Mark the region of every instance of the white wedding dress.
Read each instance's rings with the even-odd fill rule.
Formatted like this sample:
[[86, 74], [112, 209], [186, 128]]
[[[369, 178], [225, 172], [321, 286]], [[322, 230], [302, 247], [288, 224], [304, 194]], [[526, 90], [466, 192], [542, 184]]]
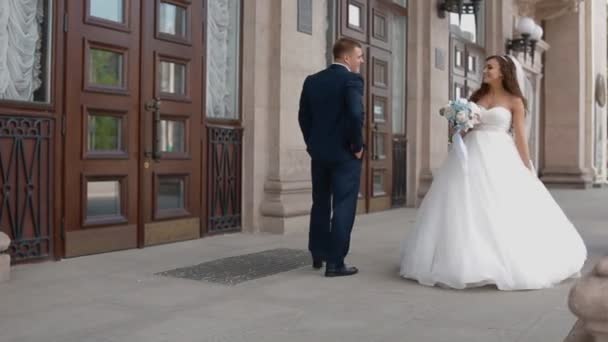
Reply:
[[405, 278], [417, 280], [420, 284], [445, 286], [457, 289], [494, 284], [501, 290], [524, 290], [550, 287], [568, 278], [578, 276], [587, 256], [586, 247], [577, 231], [539, 179], [525, 167], [521, 160], [512, 137], [508, 132], [511, 125], [511, 112], [503, 107], [496, 107], [481, 111], [481, 123], [464, 137], [465, 154], [452, 150], [443, 165], [435, 175], [433, 183], [420, 207], [415, 227], [407, 233], [402, 245], [400, 274]]

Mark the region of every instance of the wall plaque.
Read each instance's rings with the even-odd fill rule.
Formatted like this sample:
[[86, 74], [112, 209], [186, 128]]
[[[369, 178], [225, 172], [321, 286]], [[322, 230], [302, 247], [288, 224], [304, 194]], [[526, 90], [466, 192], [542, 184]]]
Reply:
[[298, 0], [297, 5], [297, 30], [300, 32], [312, 35], [312, 29], [313, 31], [312, 22], [312, 0]]

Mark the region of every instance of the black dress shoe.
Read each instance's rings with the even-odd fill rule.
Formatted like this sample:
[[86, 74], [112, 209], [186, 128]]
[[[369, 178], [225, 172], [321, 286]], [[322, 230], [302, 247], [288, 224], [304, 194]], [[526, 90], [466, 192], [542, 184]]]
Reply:
[[327, 277], [337, 277], [354, 275], [354, 274], [358, 273], [358, 269], [355, 267], [343, 265], [341, 266], [330, 265], [328, 264], [326, 268], [325, 275]]
[[316, 269], [321, 269], [323, 266], [323, 259], [319, 258], [313, 258], [313, 268]]

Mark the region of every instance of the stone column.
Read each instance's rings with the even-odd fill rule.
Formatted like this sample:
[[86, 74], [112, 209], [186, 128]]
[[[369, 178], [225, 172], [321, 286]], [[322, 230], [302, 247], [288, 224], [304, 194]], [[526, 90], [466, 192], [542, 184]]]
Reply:
[[408, 2], [408, 79], [407, 110], [408, 162], [408, 195], [407, 202], [409, 206], [415, 206], [426, 193], [432, 181], [432, 172], [438, 168], [447, 155], [447, 123], [438, 113], [439, 109], [449, 101], [449, 68], [450, 64], [449, 37], [449, 18], [438, 18], [436, 3], [432, 1], [418, 0]]
[[589, 90], [587, 80], [588, 74], [586, 53], [589, 47], [585, 37], [589, 33], [586, 24], [586, 14], [588, 10], [582, 6], [578, 12], [571, 12], [557, 18], [546, 21], [545, 30], [546, 41], [551, 48], [546, 55], [545, 66], [545, 126], [544, 159], [540, 177], [546, 184], [582, 188], [590, 186], [591, 182], [591, 159], [588, 154], [590, 149], [588, 136], [591, 128], [589, 124], [591, 115], [588, 111], [586, 94]]
[[485, 10], [486, 20], [485, 30], [486, 34], [486, 51], [488, 55], [498, 55], [505, 54], [506, 39], [512, 39], [515, 10], [513, 0], [494, 0], [492, 1], [485, 1], [486, 11]]
[[[243, 199], [243, 219], [243, 228], [253, 231], [259, 230], [259, 208], [263, 195], [263, 178], [265, 174], [266, 162], [266, 154], [265, 125], [267, 121], [267, 113], [264, 98], [256, 94], [257, 84], [264, 84], [262, 79], [264, 75], [257, 71], [265, 71], [268, 67], [268, 53], [258, 48], [257, 39], [261, 42], [270, 41], [268, 36], [272, 31], [267, 28], [269, 18], [269, 8], [259, 9], [261, 2], [244, 1], [242, 9], [242, 66], [241, 70], [242, 76], [241, 100], [243, 133], [243, 185], [242, 189]], [[261, 176], [262, 180], [258, 181]]]
[[578, 280], [571, 290], [569, 297], [569, 306], [571, 310], [579, 319], [564, 342], [608, 342], [608, 257], [605, 257], [597, 264], [592, 273]]
[[549, 47], [543, 40], [536, 43], [534, 58], [534, 62], [529, 55], [522, 52], [516, 53], [512, 53], [520, 62], [530, 82], [527, 86], [532, 88], [526, 88], [523, 95], [526, 97], [528, 104], [528, 115], [532, 116], [526, 119], [529, 123], [528, 141], [530, 152], [530, 157], [537, 171], [543, 166], [540, 163], [540, 143], [542, 138], [541, 119], [541, 106], [543, 71], [543, 56]]
[[[327, 67], [326, 53], [327, 47], [327, 1], [313, 1], [313, 31], [312, 35], [297, 31], [297, 1], [287, 0], [266, 0], [258, 2], [258, 9], [273, 13], [261, 25], [267, 25], [258, 34], [255, 47], [264, 51], [263, 59], [256, 66], [255, 98], [256, 110], [264, 111], [260, 129], [256, 134], [264, 143], [264, 147], [267, 152], [266, 160], [267, 164], [263, 180], [257, 177], [253, 180], [263, 185], [263, 199], [261, 205], [260, 230], [275, 233], [282, 233], [307, 228], [311, 201], [310, 162], [298, 124], [298, 115], [299, 99], [304, 79], [309, 75]], [[256, 150], [262, 148], [257, 144]], [[256, 20], [262, 20], [260, 15]]]
[[11, 261], [10, 255], [6, 254], [11, 241], [9, 237], [4, 233], [0, 231], [0, 283], [10, 280], [10, 259]]

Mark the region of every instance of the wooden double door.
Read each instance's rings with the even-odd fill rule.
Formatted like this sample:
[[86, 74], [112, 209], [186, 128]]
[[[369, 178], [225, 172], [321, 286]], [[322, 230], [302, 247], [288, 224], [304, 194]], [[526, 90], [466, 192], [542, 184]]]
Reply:
[[450, 35], [450, 99], [466, 98], [470, 97], [474, 91], [481, 87], [483, 79], [483, 70], [485, 63], [485, 51], [482, 47], [453, 32]]
[[393, 94], [392, 21], [397, 16], [406, 16], [406, 9], [390, 1], [380, 0], [340, 0], [338, 6], [338, 16], [337, 38], [345, 37], [357, 40], [363, 46], [365, 58], [361, 73], [365, 81], [365, 93], [364, 102], [365, 114], [364, 137], [367, 148], [364, 160], [358, 207], [358, 213], [387, 210], [392, 207], [393, 177], [393, 129], [392, 125], [393, 115], [393, 96], [405, 96], [405, 94]]
[[202, 165], [205, 138], [203, 102], [204, 30], [204, 0], [80, 0], [67, 2], [65, 29], [67, 38], [64, 127], [65, 141], [64, 179], [65, 193], [62, 228], [66, 256], [74, 256], [196, 238], [201, 235], [201, 220], [204, 214], [204, 169]]

